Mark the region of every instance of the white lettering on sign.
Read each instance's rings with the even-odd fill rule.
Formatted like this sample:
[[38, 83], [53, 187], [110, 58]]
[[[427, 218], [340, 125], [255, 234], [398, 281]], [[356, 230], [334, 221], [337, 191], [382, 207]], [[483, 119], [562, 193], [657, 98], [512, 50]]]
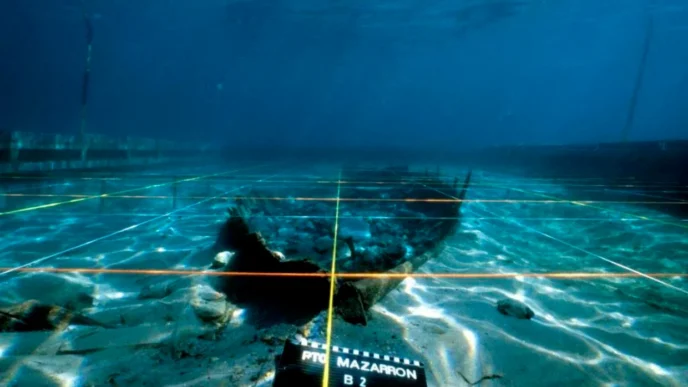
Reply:
[[[397, 376], [395, 377], [417, 380], [417, 371], [412, 369], [391, 365], [381, 364], [365, 361], [359, 361], [340, 356], [337, 356], [336, 367], [343, 368], [354, 369], [369, 372], [373, 372], [390, 376]], [[324, 363], [324, 357], [322, 362]]]
[[320, 353], [309, 351], [304, 351], [301, 360], [304, 361], [310, 361], [316, 363], [325, 364], [325, 355], [324, 353]]

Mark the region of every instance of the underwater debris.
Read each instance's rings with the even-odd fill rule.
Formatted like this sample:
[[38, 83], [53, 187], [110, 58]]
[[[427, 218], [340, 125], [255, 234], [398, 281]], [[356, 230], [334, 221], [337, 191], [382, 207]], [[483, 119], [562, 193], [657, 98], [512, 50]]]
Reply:
[[[328, 277], [314, 277], [304, 278], [294, 277], [265, 276], [261, 277], [227, 277], [219, 278], [216, 287], [226, 295], [231, 302], [239, 304], [250, 304], [279, 309], [286, 308], [293, 313], [316, 313], [327, 306], [330, 285]], [[286, 261], [282, 253], [269, 249], [260, 233], [250, 232], [248, 224], [245, 218], [249, 212], [248, 207], [241, 205], [229, 209], [229, 218], [222, 228], [214, 249], [227, 249], [233, 252], [232, 260], [222, 269], [229, 272], [278, 273], [326, 273], [318, 265], [306, 259]]]
[[110, 307], [100, 308], [90, 311], [89, 316], [99, 321], [121, 328], [130, 328], [140, 326], [187, 326], [192, 327], [205, 337], [214, 337], [219, 330], [231, 322], [233, 314], [238, 308], [227, 300], [224, 294], [215, 290], [202, 279], [195, 276], [187, 276], [145, 286], [138, 295], [136, 303], [116, 304]]
[[534, 313], [529, 307], [522, 303], [518, 301], [511, 299], [500, 300], [497, 304], [497, 310], [502, 314], [508, 316], [514, 317], [520, 319], [530, 319], [534, 317]]
[[332, 238], [328, 236], [324, 236], [319, 238], [315, 241], [314, 247], [315, 251], [319, 253], [326, 253], [332, 248], [333, 244], [333, 238]]
[[212, 263], [211, 266], [212, 269], [224, 268], [230, 261], [234, 254], [232, 252], [226, 251], [222, 251], [224, 252], [217, 253], [214, 258]]
[[180, 277], [182, 278], [173, 279], [144, 286], [138, 295], [137, 298], [141, 300], [148, 299], [161, 299], [166, 297], [178, 290], [192, 285], [192, 279], [185, 277]]
[[205, 323], [215, 324], [218, 328], [227, 324], [231, 318], [232, 313], [237, 309], [233, 305], [227, 302], [224, 294], [214, 291], [211, 287], [200, 285], [196, 285], [192, 289], [191, 305], [197, 317]]
[[487, 380], [502, 379], [503, 377], [502, 375], [498, 374], [493, 374], [482, 376], [481, 378], [474, 382], [470, 382], [467, 378], [461, 371], [457, 371], [457, 374], [462, 377], [463, 380], [469, 385], [476, 385], [481, 383], [482, 381]]
[[350, 256], [352, 259], [356, 259], [356, 251], [354, 243], [354, 240], [352, 236], [348, 236], [350, 237], [346, 237], [343, 239], [346, 244], [348, 247], [350, 252]]
[[0, 293], [0, 300], [3, 305], [13, 305], [28, 300], [37, 300], [40, 304], [60, 306], [72, 311], [76, 311], [93, 306], [94, 296], [97, 292], [98, 287], [86, 279], [78, 275], [62, 273], [36, 272], [21, 276], [9, 281], [5, 292]]
[[21, 332], [62, 330], [69, 325], [85, 325], [107, 327], [107, 326], [92, 319], [59, 306], [42, 304], [35, 300], [30, 300], [20, 304], [0, 309], [0, 332]]

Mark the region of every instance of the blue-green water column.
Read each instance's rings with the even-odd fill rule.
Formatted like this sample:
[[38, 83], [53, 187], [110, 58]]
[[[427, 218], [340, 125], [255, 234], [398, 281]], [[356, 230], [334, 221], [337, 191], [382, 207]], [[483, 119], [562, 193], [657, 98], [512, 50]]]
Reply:
[[81, 151], [81, 160], [86, 161], [88, 145], [85, 135], [86, 131], [86, 117], [90, 76], [92, 52], [93, 28], [91, 21], [84, 10], [83, 16], [86, 29], [86, 40], [87, 46], [86, 61], [82, 79], [81, 102], [81, 116], [80, 135], [82, 144]]

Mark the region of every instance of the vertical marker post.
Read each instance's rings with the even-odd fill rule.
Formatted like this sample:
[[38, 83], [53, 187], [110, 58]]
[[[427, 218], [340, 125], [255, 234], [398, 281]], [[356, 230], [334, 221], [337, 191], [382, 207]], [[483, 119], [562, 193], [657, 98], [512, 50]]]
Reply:
[[651, 14], [648, 19], [642, 55], [636, 80], [632, 94], [629, 109], [624, 127], [623, 128], [621, 141], [625, 143], [628, 139], [633, 124], [639, 92], [643, 83], [646, 64], [650, 45], [653, 33], [653, 22]]

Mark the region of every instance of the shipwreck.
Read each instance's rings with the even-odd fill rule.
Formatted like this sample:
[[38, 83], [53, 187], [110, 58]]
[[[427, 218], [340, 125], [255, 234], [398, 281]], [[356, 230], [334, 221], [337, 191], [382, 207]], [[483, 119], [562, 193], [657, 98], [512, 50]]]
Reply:
[[[247, 196], [236, 199], [212, 249], [212, 253], [224, 258], [215, 260], [213, 267], [228, 274], [216, 277], [216, 288], [227, 295], [228, 300], [239, 305], [248, 305], [294, 315], [314, 315], [328, 307], [331, 285], [334, 280], [334, 305], [338, 314], [349, 323], [367, 325], [366, 312], [402, 282], [406, 274], [413, 273], [429, 260], [438, 255], [445, 246], [445, 241], [460, 224], [460, 209], [470, 184], [471, 172], [461, 181], [456, 177], [447, 179], [438, 172], [413, 172], [404, 167], [359, 171], [346, 174], [340, 178], [345, 182], [338, 213], [351, 214], [305, 226], [303, 232], [291, 231], [292, 244], [303, 244], [304, 239], [312, 240], [312, 253], [291, 247], [288, 241], [275, 242], [282, 247], [281, 251], [270, 246], [286, 230], [267, 226], [262, 230], [251, 222], [255, 214], [279, 217], [280, 208], [264, 193], [256, 191]], [[331, 259], [336, 259], [336, 276], [331, 275]], [[335, 236], [335, 220], [339, 227]]]

